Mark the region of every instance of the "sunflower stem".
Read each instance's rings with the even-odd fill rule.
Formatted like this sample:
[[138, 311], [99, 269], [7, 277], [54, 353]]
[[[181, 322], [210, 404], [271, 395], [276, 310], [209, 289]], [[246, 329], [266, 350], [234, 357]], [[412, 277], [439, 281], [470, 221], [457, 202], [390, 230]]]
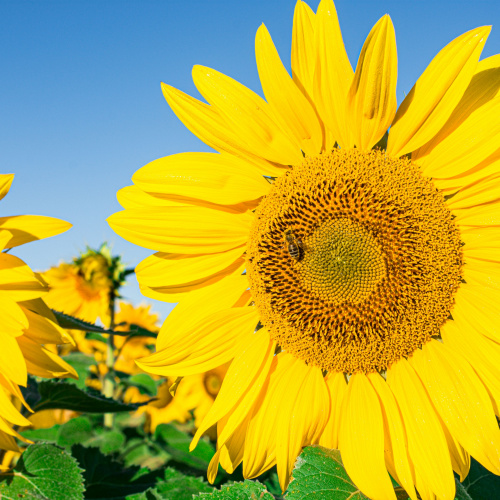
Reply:
[[[115, 389], [114, 374], [114, 365], [115, 361], [114, 348], [115, 350], [114, 341], [114, 336], [109, 334], [107, 341], [107, 349], [106, 360], [107, 372], [104, 380], [103, 391], [105, 397], [113, 398]], [[109, 314], [110, 320], [109, 329], [114, 331], [115, 323], [115, 302], [116, 292], [113, 286], [110, 291], [109, 310]], [[104, 427], [111, 428], [113, 427], [114, 417], [114, 413], [106, 413], [104, 416]]]

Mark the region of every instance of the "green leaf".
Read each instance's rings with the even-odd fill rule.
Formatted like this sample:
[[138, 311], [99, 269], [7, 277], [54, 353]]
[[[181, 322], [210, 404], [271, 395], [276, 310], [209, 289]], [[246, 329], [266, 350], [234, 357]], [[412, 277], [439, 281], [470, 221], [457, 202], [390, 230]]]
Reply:
[[85, 441], [84, 445], [90, 447], [98, 447], [102, 453], [107, 454], [115, 452], [121, 450], [125, 443], [125, 437], [120, 431], [116, 430], [109, 430], [98, 428], [94, 429], [95, 435], [89, 439]]
[[155, 380], [149, 375], [145, 373], [139, 373], [130, 377], [124, 382], [128, 385], [133, 386], [138, 388], [141, 394], [146, 394], [153, 397], [157, 395], [157, 386]]
[[13, 471], [0, 475], [0, 498], [7, 500], [31, 499], [46, 500], [76, 500], [83, 499], [84, 486], [81, 471], [75, 459], [66, 453], [63, 449], [51, 444], [36, 444], [28, 446]]
[[158, 482], [155, 487], [139, 494], [126, 497], [126, 500], [147, 500], [151, 499], [168, 500], [192, 500], [194, 495], [204, 492], [211, 492], [215, 489], [209, 485], [200, 478], [185, 475], [172, 468], [166, 468], [164, 477], [165, 481]]
[[304, 498], [311, 500], [322, 500], [326, 498], [334, 500], [367, 500], [366, 496], [361, 493], [346, 473], [338, 450], [331, 450], [318, 446], [311, 446], [305, 448], [297, 459], [286, 495], [286, 500], [300, 500]]
[[[239, 482], [228, 485], [223, 485], [220, 490], [216, 490], [211, 493], [202, 493], [194, 498], [220, 500], [272, 500], [275, 498], [266, 489], [264, 485], [256, 481], [246, 480], [243, 482]], [[329, 498], [323, 495], [321, 499]]]
[[59, 325], [63, 328], [77, 330], [87, 332], [92, 332], [102, 334], [106, 334], [122, 336], [127, 336], [130, 334], [127, 332], [115, 331], [107, 329], [61, 312], [56, 310], [52, 309], [52, 311], [56, 318]]
[[64, 447], [70, 447], [75, 444], [84, 442], [92, 438], [92, 427], [90, 421], [85, 417], [81, 416], [73, 418], [64, 424], [60, 426], [57, 438], [57, 444]]
[[192, 436], [186, 434], [178, 429], [173, 425], [169, 424], [160, 424], [156, 429], [154, 436], [156, 440], [161, 441], [165, 443], [164, 449], [171, 455], [173, 459], [195, 469], [203, 471], [205, 473], [212, 458], [215, 452], [214, 446], [207, 442], [201, 439], [195, 450], [189, 453], [189, 446], [192, 439]]
[[49, 380], [39, 383], [38, 388], [41, 398], [34, 408], [35, 412], [47, 409], [66, 409], [80, 412], [95, 413], [110, 413], [126, 411], [133, 411], [143, 404], [125, 404], [106, 397], [94, 389], [88, 388], [84, 390], [80, 389], [74, 385], [62, 380], [56, 381]]
[[490, 500], [500, 498], [500, 477], [490, 472], [481, 465], [475, 460], [471, 458], [471, 466], [469, 474], [462, 483], [457, 482], [457, 493], [456, 498], [460, 500]]
[[21, 434], [26, 438], [30, 440], [37, 441], [48, 441], [56, 443], [58, 438], [59, 432], [61, 425], [57, 424], [52, 427], [44, 429], [27, 429], [22, 431]]
[[70, 379], [67, 381], [82, 389], [86, 388], [85, 381], [89, 374], [90, 366], [94, 365], [95, 363], [94, 357], [82, 353], [76, 352], [63, 357], [63, 359], [71, 365], [76, 371], [79, 377], [78, 380]]
[[53, 314], [55, 315], [59, 325], [63, 328], [76, 330], [88, 332], [92, 332], [108, 334], [114, 333], [112, 331], [101, 327], [83, 320], [69, 315], [56, 310], [52, 309]]
[[130, 337], [146, 337], [157, 338], [158, 334], [157, 333], [144, 328], [138, 325], [131, 324], [129, 327], [129, 331], [126, 333], [128, 333]]

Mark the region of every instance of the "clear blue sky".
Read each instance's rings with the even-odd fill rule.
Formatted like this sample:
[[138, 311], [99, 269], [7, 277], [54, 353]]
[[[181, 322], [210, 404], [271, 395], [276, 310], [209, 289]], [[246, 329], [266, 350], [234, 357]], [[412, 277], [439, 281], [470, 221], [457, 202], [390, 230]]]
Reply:
[[[0, 204], [2, 215], [35, 214], [55, 216], [71, 222], [75, 227], [65, 234], [16, 249], [15, 254], [27, 261], [33, 269], [43, 270], [63, 259], [68, 260], [87, 245], [96, 246], [107, 240], [131, 267], [152, 252], [132, 245], [114, 234], [104, 220], [120, 208], [115, 195], [117, 190], [131, 183], [130, 178], [137, 169], [154, 159], [179, 152], [209, 150], [179, 122], [161, 95], [160, 82], [164, 81], [198, 97], [190, 76], [194, 63], [219, 69], [261, 94], [254, 56], [254, 37], [259, 24], [266, 24], [285, 64], [289, 66], [294, 0], [229, 1], [225, 0], [184, 1], [180, 0], [0, 0], [0, 172], [17, 174], [11, 192]], [[391, 15], [396, 30], [399, 64], [398, 96], [399, 102], [435, 54], [446, 44], [461, 33], [481, 25], [494, 24], [482, 58], [500, 52], [500, 0], [494, 0], [337, 0], [336, 5], [348, 54], [354, 67], [364, 39], [375, 22], [387, 12]], [[132, 283], [124, 291], [125, 296], [137, 303], [142, 300], [136, 284]], [[154, 308], [165, 315], [169, 308], [159, 302]], [[309, 3], [316, 10], [318, 0]]]

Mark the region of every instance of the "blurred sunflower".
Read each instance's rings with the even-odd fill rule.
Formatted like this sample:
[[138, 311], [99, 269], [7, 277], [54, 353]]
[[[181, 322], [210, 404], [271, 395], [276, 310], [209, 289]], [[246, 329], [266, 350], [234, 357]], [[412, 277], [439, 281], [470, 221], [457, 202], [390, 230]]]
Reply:
[[51, 308], [94, 324], [99, 318], [106, 327], [110, 325], [110, 303], [113, 291], [113, 258], [108, 247], [104, 244], [97, 250], [88, 248], [70, 263], [63, 262], [43, 273], [43, 278], [50, 284], [50, 291], [46, 298], [46, 302]]
[[500, 433], [495, 415], [500, 415], [499, 245], [500, 241], [500, 55], [478, 61], [490, 29], [483, 26], [459, 36], [437, 54], [398, 108], [396, 100], [397, 56], [394, 29], [389, 15], [382, 17], [368, 34], [354, 72], [345, 50], [333, 1], [322, 0], [315, 15], [301, 0], [296, 4], [292, 40], [292, 78], [287, 74], [264, 24], [255, 36], [257, 66], [266, 101], [236, 81], [212, 69], [195, 65], [192, 79], [208, 105], [164, 84], [163, 92], [172, 109], [192, 132], [220, 153], [183, 153], [157, 160], [140, 169], [133, 177], [135, 185], [118, 192], [124, 210], [107, 219], [114, 230], [127, 240], [158, 251], [135, 269], [145, 295], [179, 303], [160, 329], [155, 353], [139, 363], [146, 371], [166, 376], [190, 376], [232, 361], [218, 396], [191, 443], [194, 447], [205, 429], [218, 422], [218, 449], [208, 469], [213, 482], [219, 463], [230, 472], [243, 461], [243, 476], [253, 478], [276, 464], [281, 486], [285, 490], [301, 447], [314, 443], [340, 449], [346, 470], [362, 492], [372, 499], [396, 499], [389, 472], [411, 497], [454, 499], [454, 469], [463, 480], [469, 469], [471, 455], [492, 472], [500, 474]]
[[[19, 411], [18, 400], [28, 408], [18, 386], [26, 386], [28, 374], [47, 378], [62, 377], [78, 377], [72, 367], [47, 348], [51, 344], [59, 344], [71, 342], [71, 338], [58, 324], [52, 313], [42, 299], [48, 292], [47, 284], [38, 273], [33, 272], [22, 260], [8, 253], [13, 248], [29, 242], [56, 235], [69, 229], [71, 225], [64, 221], [49, 217], [27, 215], [0, 217], [0, 296], [1, 326], [0, 333], [2, 349], [0, 349], [0, 448], [16, 452], [20, 451], [14, 437], [22, 439], [12, 426], [23, 426], [31, 424]], [[0, 200], [8, 193], [14, 177], [12, 174], [0, 175]]]
[[[158, 387], [157, 400], [139, 408], [136, 413], [146, 415], [146, 430], [153, 433], [157, 426], [163, 423], [177, 422], [184, 423], [191, 419], [194, 414], [194, 427], [198, 428], [209, 411], [222, 385], [228, 366], [226, 364], [203, 373], [199, 373], [183, 378], [178, 384], [174, 396], [171, 389], [176, 380], [170, 377]], [[130, 387], [125, 394], [125, 401], [133, 403], [147, 401], [151, 397], [140, 393], [136, 387]], [[215, 440], [216, 436], [215, 429], [212, 427], [203, 431]]]

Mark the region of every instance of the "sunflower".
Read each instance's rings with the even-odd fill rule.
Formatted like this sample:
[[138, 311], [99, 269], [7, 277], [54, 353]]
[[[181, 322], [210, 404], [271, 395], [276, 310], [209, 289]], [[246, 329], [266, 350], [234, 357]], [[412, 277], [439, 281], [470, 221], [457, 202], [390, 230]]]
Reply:
[[435, 56], [398, 108], [396, 100], [397, 56], [394, 29], [389, 15], [381, 18], [369, 33], [354, 71], [345, 50], [333, 1], [322, 0], [316, 14], [301, 0], [296, 4], [292, 38], [292, 78], [286, 71], [264, 24], [258, 29], [254, 48], [265, 100], [231, 78], [206, 67], [194, 66], [193, 81], [208, 105], [164, 84], [162, 88], [168, 103], [187, 128], [219, 153], [182, 153], [153, 161], [133, 175], [134, 184], [117, 195], [125, 210], [108, 218], [113, 230], [133, 243], [159, 251], [138, 265], [136, 273], [145, 295], [178, 303], [160, 330], [154, 354], [138, 362], [147, 372], [185, 377], [231, 361], [220, 392], [193, 440], [194, 447], [203, 431], [218, 422], [218, 449], [208, 469], [213, 482], [219, 463], [230, 472], [242, 462], [244, 477], [254, 478], [276, 464], [281, 487], [287, 487], [296, 457], [303, 446], [314, 444], [340, 449], [345, 468], [360, 490], [372, 499], [395, 499], [390, 475], [414, 498], [454, 499], [454, 470], [464, 480], [472, 456], [493, 473], [500, 474], [500, 433], [495, 415], [500, 416], [499, 246], [500, 242], [500, 55], [478, 61], [490, 29], [482, 26], [454, 39]]
[[[227, 370], [227, 364], [215, 368], [204, 373], [197, 373], [184, 378], [179, 382], [175, 391], [175, 397], [172, 393], [172, 385], [177, 381], [172, 376], [158, 386], [157, 400], [138, 408], [137, 413], [146, 415], [146, 428], [148, 432], [154, 432], [157, 426], [163, 423], [177, 422], [184, 423], [190, 420], [194, 415], [194, 427], [199, 428], [203, 420], [210, 410], [221, 387]], [[150, 397], [141, 393], [137, 388], [133, 387], [126, 390], [124, 401], [134, 403], [147, 401]], [[203, 432], [213, 438], [217, 437], [213, 427]]]
[[104, 325], [108, 326], [110, 321], [110, 300], [113, 284], [111, 256], [108, 248], [104, 244], [100, 249], [96, 250], [89, 249], [81, 254], [70, 263], [62, 262], [57, 266], [51, 268], [43, 273], [43, 277], [50, 284], [50, 291], [46, 298], [47, 304], [53, 309], [81, 319], [94, 324], [99, 317]]
[[[2, 349], [0, 349], [0, 449], [20, 452], [14, 437], [22, 439], [12, 426], [25, 426], [31, 423], [18, 411], [22, 404], [29, 409], [18, 386], [26, 386], [28, 374], [47, 378], [62, 377], [78, 378], [75, 370], [49, 349], [50, 345], [71, 342], [71, 338], [58, 324], [52, 313], [42, 299], [48, 292], [47, 284], [38, 273], [33, 272], [23, 261], [9, 253], [11, 249], [26, 243], [62, 233], [71, 227], [70, 223], [49, 217], [27, 215], [0, 217], [0, 296], [1, 326], [0, 333]], [[8, 193], [14, 177], [12, 174], [0, 175], [0, 200]]]

